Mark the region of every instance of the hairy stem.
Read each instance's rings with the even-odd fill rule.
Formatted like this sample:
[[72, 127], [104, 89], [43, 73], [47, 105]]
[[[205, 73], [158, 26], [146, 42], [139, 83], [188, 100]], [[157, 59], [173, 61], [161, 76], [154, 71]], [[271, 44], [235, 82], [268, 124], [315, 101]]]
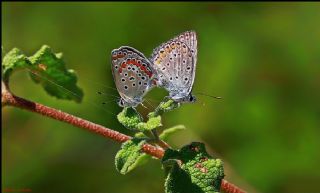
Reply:
[[[35, 102], [30, 101], [14, 95], [10, 92], [6, 84], [2, 83], [2, 107], [6, 105], [17, 107], [23, 109], [43, 115], [60, 121], [65, 122], [77, 127], [85, 129], [92, 132], [96, 133], [105, 137], [121, 143], [131, 139], [132, 137], [126, 135], [121, 133], [105, 127], [67, 113]], [[143, 144], [142, 150], [146, 153], [159, 159], [163, 158], [164, 152], [164, 148], [159, 148], [149, 144]], [[225, 180], [222, 180], [221, 191], [228, 193], [243, 193], [246, 192], [241, 189]]]
[[[105, 137], [121, 143], [131, 139], [131, 137], [97, 124], [91, 122], [75, 116], [53, 108], [34, 102], [18, 97], [14, 95], [9, 92], [4, 92], [6, 93], [2, 93], [2, 103], [8, 105], [13, 106], [31, 111], [60, 121], [68, 123], [77, 127], [83, 128], [87, 130], [101, 135]], [[149, 144], [145, 144], [142, 150], [146, 153], [160, 159], [164, 155], [164, 150], [156, 147]]]
[[170, 148], [169, 144], [168, 144], [159, 138], [159, 136], [156, 130], [157, 129], [152, 129], [151, 131], [155, 139], [157, 144], [162, 148], [165, 150], [169, 148]]

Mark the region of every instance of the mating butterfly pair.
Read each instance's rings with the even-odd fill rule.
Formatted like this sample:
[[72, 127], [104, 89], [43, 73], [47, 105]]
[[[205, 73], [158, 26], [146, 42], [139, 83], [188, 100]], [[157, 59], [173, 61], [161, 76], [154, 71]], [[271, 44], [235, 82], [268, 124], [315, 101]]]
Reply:
[[164, 87], [169, 93], [169, 97], [177, 102], [194, 102], [196, 99], [191, 93], [195, 75], [197, 56], [197, 37], [195, 31], [187, 31], [162, 44], [154, 50], [150, 59], [147, 59], [140, 51], [128, 46], [123, 46], [112, 51], [112, 71], [114, 80], [118, 91], [121, 97], [118, 104], [123, 107], [135, 107], [143, 101], [143, 97], [149, 90], [155, 86]]

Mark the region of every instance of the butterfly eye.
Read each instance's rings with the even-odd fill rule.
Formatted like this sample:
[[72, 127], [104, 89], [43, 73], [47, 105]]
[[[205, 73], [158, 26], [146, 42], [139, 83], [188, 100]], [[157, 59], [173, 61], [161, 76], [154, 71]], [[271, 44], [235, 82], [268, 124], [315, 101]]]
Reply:
[[118, 105], [122, 107], [124, 107], [124, 102], [122, 98], [118, 100]]
[[192, 96], [190, 96], [189, 100], [191, 103], [194, 99], [194, 97]]

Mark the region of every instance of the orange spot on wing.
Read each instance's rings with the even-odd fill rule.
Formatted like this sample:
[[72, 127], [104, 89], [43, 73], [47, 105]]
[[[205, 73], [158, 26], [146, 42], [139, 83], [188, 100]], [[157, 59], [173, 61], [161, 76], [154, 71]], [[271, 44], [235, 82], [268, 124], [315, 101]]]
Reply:
[[38, 64], [38, 67], [44, 71], [48, 68], [47, 67], [45, 64]]
[[123, 58], [125, 56], [123, 54], [119, 54], [118, 53], [117, 58]]

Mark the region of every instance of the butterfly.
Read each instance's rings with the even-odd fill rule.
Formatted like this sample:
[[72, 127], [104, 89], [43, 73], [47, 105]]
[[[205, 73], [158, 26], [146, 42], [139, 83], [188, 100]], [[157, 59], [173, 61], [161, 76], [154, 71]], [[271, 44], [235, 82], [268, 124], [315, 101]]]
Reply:
[[142, 53], [135, 49], [131, 47], [127, 46], [123, 46], [119, 48], [112, 50], [111, 54], [112, 66], [112, 72], [116, 87], [121, 97], [119, 101], [118, 100], [118, 105], [122, 107], [135, 107], [139, 104], [143, 102], [143, 97], [154, 85], [154, 79], [156, 76], [154, 71], [151, 67], [151, 63]]
[[196, 32], [192, 31], [187, 31], [162, 44], [158, 47], [154, 49], [153, 53], [150, 60], [153, 68], [157, 75], [157, 86], [165, 88], [169, 93], [169, 98], [170, 98], [177, 102], [195, 102], [196, 98], [191, 93], [195, 77], [196, 66], [197, 58], [197, 37]]

